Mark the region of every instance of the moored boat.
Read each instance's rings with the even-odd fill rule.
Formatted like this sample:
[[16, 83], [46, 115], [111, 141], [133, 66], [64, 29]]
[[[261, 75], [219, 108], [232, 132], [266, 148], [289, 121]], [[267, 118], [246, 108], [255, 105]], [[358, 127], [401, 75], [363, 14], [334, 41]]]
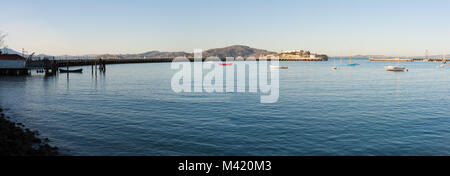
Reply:
[[60, 69], [58, 70], [62, 73], [80, 73], [84, 70], [82, 69], [69, 70], [61, 69]]
[[270, 68], [273, 69], [289, 69], [289, 67], [287, 66], [279, 66], [271, 65]]
[[353, 63], [355, 64], [347, 64], [347, 66], [357, 66], [361, 64], [359, 64]]
[[404, 72], [406, 70], [407, 72], [407, 69], [403, 67], [395, 66], [387, 66], [385, 67], [386, 71], [399, 72]]
[[352, 57], [350, 54], [349, 62], [350, 63], [346, 65], [349, 66], [353, 66], [351, 67], [356, 66], [361, 65], [357, 63], [352, 63]]

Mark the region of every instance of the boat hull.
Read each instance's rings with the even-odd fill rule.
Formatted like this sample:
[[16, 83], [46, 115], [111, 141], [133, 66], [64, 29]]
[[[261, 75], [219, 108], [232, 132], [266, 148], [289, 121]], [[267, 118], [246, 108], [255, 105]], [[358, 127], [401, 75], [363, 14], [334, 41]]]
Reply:
[[289, 67], [287, 66], [270, 66], [271, 69], [289, 69]]
[[58, 70], [62, 73], [82, 73], [83, 69], [70, 70], [60, 69]]
[[386, 71], [397, 72], [403, 72], [407, 69], [402, 67], [387, 66], [385, 67]]

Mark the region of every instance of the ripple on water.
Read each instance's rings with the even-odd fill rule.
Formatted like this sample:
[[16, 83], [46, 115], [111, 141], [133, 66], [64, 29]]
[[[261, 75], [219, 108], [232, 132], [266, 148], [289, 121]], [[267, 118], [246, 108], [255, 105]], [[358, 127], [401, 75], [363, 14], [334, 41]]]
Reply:
[[450, 81], [448, 77], [449, 69], [437, 69], [429, 63], [406, 63], [411, 72], [403, 73], [392, 73], [384, 71], [384, 63], [370, 63], [365, 60], [359, 60], [361, 67], [330, 70], [332, 62], [311, 63], [301, 62], [284, 62], [290, 70], [280, 70], [280, 95], [279, 102], [274, 104], [260, 104], [260, 94], [252, 93], [186, 93], [176, 94], [171, 90], [170, 83], [174, 71], [170, 71], [170, 64], [133, 64], [109, 66], [108, 71], [105, 75], [92, 76], [90, 72], [70, 75], [68, 81], [66, 75], [47, 78], [39, 76], [25, 77], [0, 77], [0, 106], [8, 109], [7, 114], [31, 128], [39, 130], [43, 136], [48, 137], [52, 140], [52, 144], [68, 150], [68, 154], [77, 155], [450, 155], [450, 120], [448, 116], [448, 106], [450, 102]]

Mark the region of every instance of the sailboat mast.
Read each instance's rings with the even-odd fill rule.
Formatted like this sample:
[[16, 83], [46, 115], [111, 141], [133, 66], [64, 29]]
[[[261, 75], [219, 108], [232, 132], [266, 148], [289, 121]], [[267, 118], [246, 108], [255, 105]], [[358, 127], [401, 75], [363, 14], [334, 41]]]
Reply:
[[349, 57], [350, 61], [350, 64], [352, 64], [352, 51], [350, 51], [350, 59]]

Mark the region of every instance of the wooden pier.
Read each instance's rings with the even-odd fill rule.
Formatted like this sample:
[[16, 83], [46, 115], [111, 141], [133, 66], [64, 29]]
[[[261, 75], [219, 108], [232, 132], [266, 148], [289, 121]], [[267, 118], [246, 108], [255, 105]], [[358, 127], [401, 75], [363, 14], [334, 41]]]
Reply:
[[311, 61], [317, 62], [324, 61], [328, 61], [328, 59], [323, 59], [319, 58], [321, 59], [311, 58], [309, 59], [279, 59], [279, 61], [306, 61], [313, 62]]
[[[111, 64], [123, 64], [146, 63], [165, 63], [172, 62], [175, 58], [150, 58], [144, 59], [140, 58], [120, 59], [73, 59], [69, 60], [63, 59], [58, 60], [52, 59], [46, 59], [40, 60], [30, 60], [32, 59], [26, 61], [26, 67], [22, 69], [0, 69], [0, 75], [29, 75], [29, 69], [37, 69], [37, 73], [44, 73], [47, 75], [55, 75], [59, 72], [59, 68], [67, 68], [69, 71], [69, 67], [78, 66], [91, 66], [92, 73], [97, 73], [97, 71], [106, 72], [106, 65]], [[326, 61], [329, 59], [315, 58], [304, 58], [300, 59], [277, 59], [279, 61]], [[252, 59], [246, 59], [243, 61], [259, 61], [262, 59], [256, 58]], [[191, 62], [195, 62], [195, 59], [191, 57], [192, 58], [185, 58]], [[220, 58], [221, 61], [227, 61], [226, 58]], [[265, 59], [268, 61], [276, 60], [274, 59]], [[206, 57], [201, 60], [206, 62]]]
[[[145, 59], [138, 58], [134, 59], [88, 59], [66, 60], [51, 60], [52, 64], [53, 64], [58, 67], [73, 66], [93, 66], [98, 65], [100, 69], [105, 69], [105, 65], [114, 64], [123, 64], [146, 63], [162, 63], [171, 62], [175, 59], [171, 58], [153, 58], [149, 59], [149, 58]], [[31, 62], [27, 64], [29, 68], [40, 68], [44, 67], [48, 68], [49, 67], [48, 63], [44, 63], [46, 62], [41, 60], [39, 61], [31, 61]], [[279, 61], [327, 61], [327, 59], [279, 59]], [[190, 62], [194, 62], [196, 60], [193, 58], [187, 58]], [[246, 59], [248, 60], [254, 61], [258, 61], [261, 59]], [[226, 61], [226, 59], [224, 58], [220, 58], [221, 61]], [[206, 61], [206, 58], [203, 58], [202, 61]], [[270, 61], [273, 59], [268, 59], [266, 60]]]
[[437, 62], [450, 61], [446, 59], [445, 60], [441, 58], [434, 58], [430, 59], [425, 59], [422, 61], [433, 62]]
[[142, 63], [149, 63], [168, 62], [172, 62], [172, 59], [167, 59], [164, 58], [160, 59], [102, 59], [87, 59], [65, 60], [46, 60], [48, 61], [42, 60], [32, 61], [26, 65], [29, 68], [37, 68], [48, 67], [49, 63], [53, 64], [58, 67], [75, 66], [94, 66], [96, 65], [100, 67], [100, 68], [107, 64], [121, 64]]
[[28, 75], [29, 73], [28, 69], [24, 68], [20, 68], [16, 69], [0, 69], [0, 75], [17, 76]]

